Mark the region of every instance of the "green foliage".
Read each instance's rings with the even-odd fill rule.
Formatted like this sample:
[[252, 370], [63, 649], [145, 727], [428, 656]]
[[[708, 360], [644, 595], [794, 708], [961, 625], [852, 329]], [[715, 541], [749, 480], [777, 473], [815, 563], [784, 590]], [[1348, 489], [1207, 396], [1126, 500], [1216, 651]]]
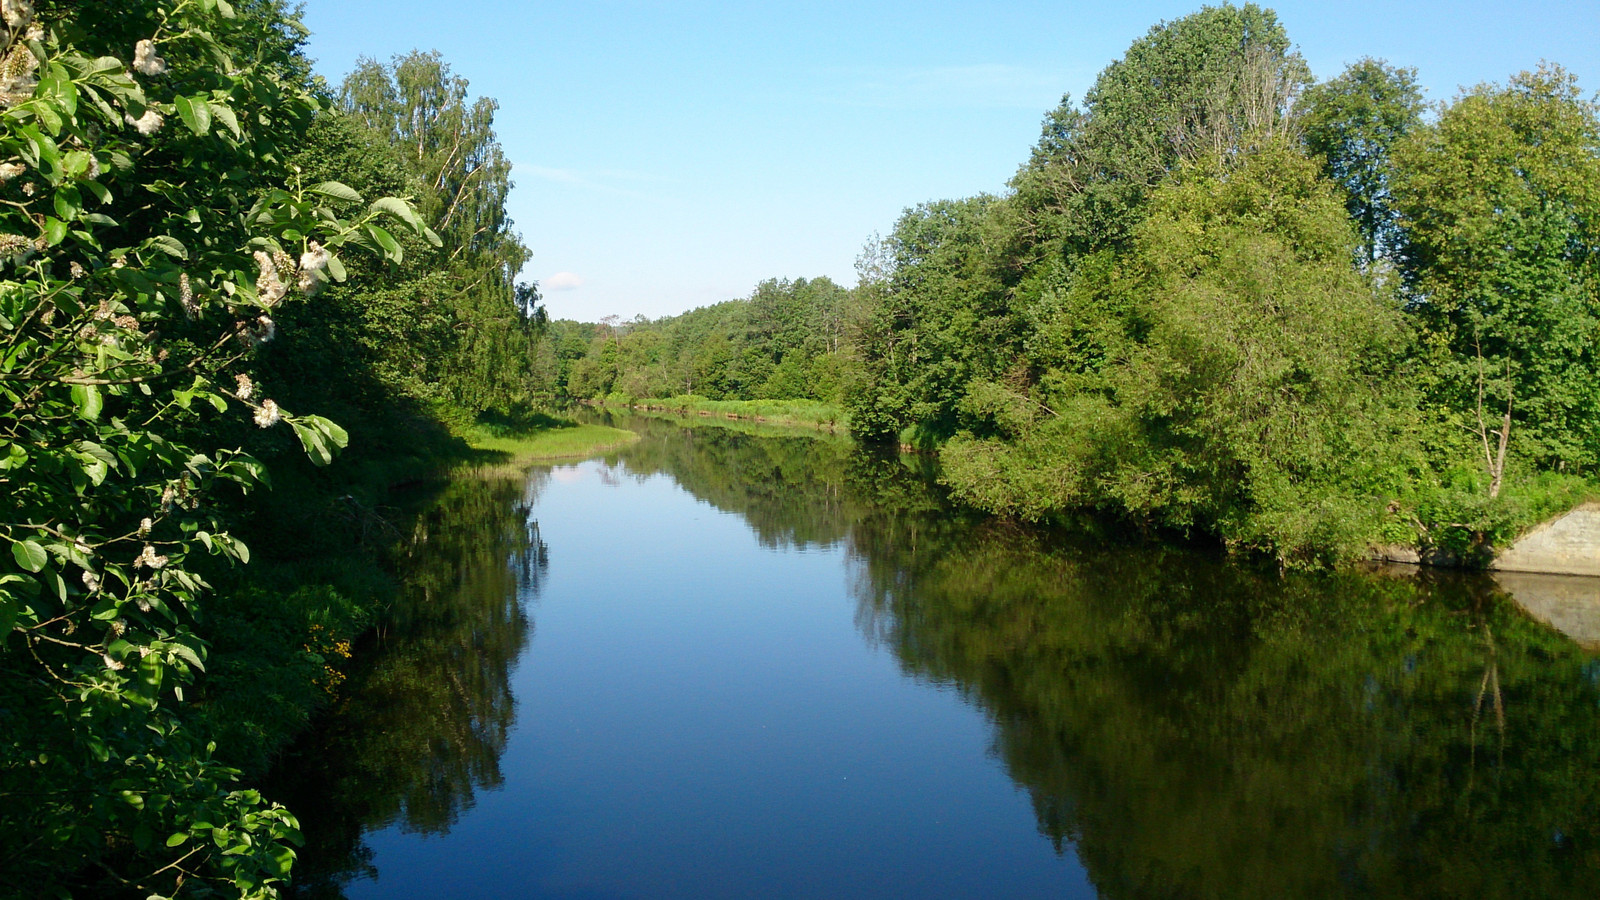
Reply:
[[[1594, 199], [1600, 196], [1600, 118], [1567, 74], [1553, 66], [1468, 93], [1425, 126], [1415, 72], [1366, 59], [1296, 99], [1311, 77], [1270, 10], [1220, 5], [1156, 27], [1102, 73], [1080, 108], [1067, 100], [1047, 117], [1043, 135], [1006, 196], [928, 203], [906, 212], [888, 238], [868, 245], [851, 321], [857, 369], [845, 395], [857, 436], [940, 450], [955, 494], [986, 510], [1038, 520], [1097, 509], [1300, 563], [1353, 556], [1377, 536], [1436, 545], [1470, 535], [1478, 556], [1528, 524], [1523, 506], [1495, 495], [1546, 470], [1588, 477], [1600, 452], [1594, 342], [1600, 250]], [[1457, 471], [1476, 457], [1487, 503], [1469, 497]]]
[[1391, 194], [1393, 148], [1422, 122], [1423, 101], [1415, 69], [1392, 67], [1368, 57], [1349, 66], [1339, 77], [1316, 85], [1306, 91], [1300, 115], [1304, 141], [1309, 152], [1323, 161], [1325, 174], [1346, 190], [1348, 212], [1362, 232], [1364, 262], [1368, 265], [1398, 249], [1400, 234]]
[[1395, 200], [1405, 233], [1404, 271], [1415, 311], [1426, 332], [1433, 378], [1427, 386], [1430, 400], [1455, 430], [1474, 436], [1459, 452], [1477, 456], [1497, 483], [1499, 424], [1509, 409], [1511, 452], [1542, 468], [1590, 470], [1600, 459], [1600, 402], [1595, 353], [1596, 305], [1600, 292], [1600, 107], [1582, 97], [1573, 77], [1554, 66], [1517, 76], [1506, 86], [1481, 85], [1442, 110], [1438, 122], [1416, 132], [1396, 150]]
[[[414, 226], [426, 222], [438, 239], [408, 249], [411, 266], [360, 286], [344, 314], [375, 374], [401, 395], [457, 409], [469, 419], [488, 408], [506, 408], [542, 391], [533, 366], [544, 319], [536, 288], [514, 282], [530, 254], [514, 230], [504, 204], [511, 188], [510, 168], [493, 129], [497, 103], [488, 97], [469, 101], [468, 81], [455, 75], [437, 53], [411, 52], [386, 65], [362, 58], [340, 88], [338, 108], [348, 121], [329, 126], [338, 138], [303, 155], [308, 171], [343, 172], [353, 168], [376, 181], [391, 179], [398, 169], [416, 206]], [[376, 168], [362, 158], [384, 161]]]
[[1231, 545], [1301, 562], [1359, 550], [1379, 496], [1398, 491], [1404, 423], [1393, 414], [1406, 400], [1392, 385], [1405, 334], [1398, 311], [1349, 267], [1352, 234], [1338, 200], [1310, 161], [1283, 142], [1274, 142], [1227, 166], [1195, 164], [1157, 190], [1125, 260], [1091, 296], [1121, 296], [1121, 307], [1100, 311], [1120, 332], [1103, 337], [1105, 363], [1085, 373], [1044, 377], [1034, 399], [992, 383], [974, 384], [965, 397], [965, 413], [988, 424], [995, 438], [962, 437], [948, 446], [946, 478], [957, 495], [986, 507], [1034, 518], [1064, 507], [1100, 507], [1161, 526], [1216, 533]]
[[1046, 118], [1040, 141], [1012, 184], [1026, 244], [1043, 245], [1042, 254], [1062, 244], [1074, 254], [1128, 241], [1150, 190], [1184, 162], [1223, 155], [1254, 140], [1287, 133], [1295, 98], [1311, 76], [1273, 12], [1250, 3], [1212, 7], [1155, 27], [1101, 73], [1078, 110], [1067, 96]]
[[641, 317], [623, 324], [612, 317], [597, 326], [566, 322], [552, 323], [552, 357], [542, 363], [568, 397], [588, 399], [616, 395], [619, 402], [691, 395], [717, 400], [806, 400], [836, 404], [850, 375], [846, 331], [850, 293], [826, 278], [762, 281], [748, 299], [734, 300], [652, 322]]
[[294, 50], [302, 29], [278, 4], [187, 0], [99, 6], [49, 2], [14, 10], [4, 31], [0, 121], [0, 430], [0, 491], [8, 500], [0, 535], [0, 708], [10, 720], [0, 739], [0, 768], [8, 795], [25, 790], [30, 800], [0, 803], [6, 877], [37, 891], [53, 885], [172, 894], [189, 883], [222, 895], [265, 896], [286, 875], [297, 836], [289, 814], [231, 786], [236, 770], [222, 764], [186, 719], [184, 690], [206, 666], [207, 646], [201, 638], [211, 562], [249, 561], [251, 551], [228, 529], [218, 501], [264, 483], [262, 464], [217, 434], [285, 423], [315, 461], [325, 465], [347, 440], [342, 428], [319, 416], [288, 414], [244, 372], [253, 351], [276, 336], [278, 311], [348, 274], [339, 255], [353, 248], [398, 261], [402, 250], [376, 237], [390, 228], [427, 234], [409, 205], [389, 197], [365, 206], [349, 187], [295, 178], [281, 149], [301, 136], [321, 105]]

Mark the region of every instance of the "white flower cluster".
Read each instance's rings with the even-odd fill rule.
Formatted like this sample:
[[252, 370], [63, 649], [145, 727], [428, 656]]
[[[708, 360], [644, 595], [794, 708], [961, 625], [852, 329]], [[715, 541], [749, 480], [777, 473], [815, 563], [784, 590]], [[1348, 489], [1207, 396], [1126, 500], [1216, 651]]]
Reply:
[[157, 132], [164, 124], [164, 117], [154, 109], [147, 108], [143, 115], [136, 119], [130, 115], [125, 115], [125, 121], [132, 126], [142, 135], [148, 136]]
[[141, 553], [132, 564], [135, 569], [147, 566], [152, 569], [160, 569], [168, 563], [168, 557], [157, 554], [153, 546], [145, 544]]
[[32, 21], [34, 14], [34, 6], [31, 0], [0, 0], [0, 15], [11, 30], [18, 31], [24, 28]]
[[307, 297], [314, 296], [327, 282], [331, 254], [316, 241], [310, 241], [306, 252], [301, 255], [298, 265], [284, 252], [276, 251], [270, 255], [260, 249], [253, 253], [259, 269], [256, 287], [259, 302], [270, 310], [288, 294], [288, 288], [283, 280], [293, 276], [298, 290]]
[[281, 413], [279, 408], [273, 400], [265, 399], [255, 414], [254, 421], [260, 428], [269, 428], [281, 421]]
[[140, 40], [136, 45], [132, 66], [135, 71], [147, 76], [158, 76], [164, 74], [167, 70], [167, 65], [165, 60], [155, 54], [155, 47], [151, 39]]
[[252, 323], [239, 323], [240, 336], [245, 343], [252, 347], [256, 347], [271, 341], [275, 337], [276, 329], [274, 321], [268, 316], [262, 314]]
[[191, 283], [187, 273], [181, 273], [179, 279], [179, 296], [180, 304], [187, 318], [193, 319], [199, 314], [199, 308], [194, 299], [194, 295]]
[[[35, 74], [39, 61], [26, 41], [14, 41], [0, 63], [0, 107], [9, 107], [32, 98], [37, 82]], [[35, 24], [24, 37], [31, 39], [42, 37], [42, 30]], [[8, 3], [6, 16], [8, 25], [11, 21]], [[27, 15], [31, 19], [32, 9], [30, 4], [27, 9]]]
[[259, 302], [264, 306], [270, 308], [278, 303], [287, 293], [287, 288], [280, 279], [277, 266], [272, 256], [258, 249], [253, 255], [258, 265], [259, 270], [256, 287]]
[[36, 247], [33, 241], [21, 235], [13, 234], [0, 234], [0, 263], [23, 264], [35, 253]]
[[26, 171], [26, 167], [20, 163], [9, 162], [0, 165], [0, 183], [8, 182], [21, 175]]
[[236, 375], [236, 388], [235, 395], [240, 401], [249, 402], [254, 395], [255, 390], [255, 386], [251, 380], [247, 375], [241, 373]]
[[314, 296], [328, 280], [327, 270], [332, 255], [315, 240], [309, 242], [309, 249], [300, 257], [297, 287], [307, 297]]

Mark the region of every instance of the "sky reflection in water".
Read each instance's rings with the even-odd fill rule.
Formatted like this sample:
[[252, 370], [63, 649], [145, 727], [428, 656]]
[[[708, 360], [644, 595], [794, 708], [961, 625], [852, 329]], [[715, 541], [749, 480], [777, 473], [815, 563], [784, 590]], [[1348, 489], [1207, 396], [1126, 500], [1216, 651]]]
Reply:
[[1519, 613], [1480, 579], [1275, 578], [1177, 549], [1081, 547], [1064, 537], [952, 515], [911, 466], [832, 443], [643, 424], [648, 438], [616, 459], [536, 472], [528, 486], [455, 486], [419, 548], [413, 585], [385, 657], [355, 677], [340, 713], [299, 756], [310, 763], [300, 790], [325, 802], [300, 812], [319, 851], [308, 854], [305, 894], [359, 897], [910, 897], [1595, 896], [1600, 679], [1591, 657]]

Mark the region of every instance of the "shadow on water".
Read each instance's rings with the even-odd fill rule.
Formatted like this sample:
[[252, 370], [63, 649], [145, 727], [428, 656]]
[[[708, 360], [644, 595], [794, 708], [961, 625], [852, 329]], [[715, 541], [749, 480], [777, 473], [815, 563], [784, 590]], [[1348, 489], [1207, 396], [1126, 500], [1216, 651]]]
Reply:
[[[611, 459], [636, 478], [665, 473], [698, 498], [744, 518], [763, 545], [775, 548], [845, 547], [860, 630], [911, 678], [956, 689], [991, 722], [993, 753], [1031, 802], [1042, 839], [1079, 858], [1102, 898], [1392, 897], [1600, 897], [1600, 665], [1592, 654], [1519, 610], [1489, 578], [1436, 573], [1279, 576], [1174, 547], [1110, 545], [975, 517], [949, 510], [919, 458], [874, 455], [841, 443], [627, 419], [646, 438]], [[337, 896], [340, 883], [370, 872], [361, 832], [391, 826], [442, 833], [500, 778], [498, 762], [515, 709], [507, 677], [531, 630], [521, 600], [536, 593], [546, 563], [543, 545], [526, 522], [536, 486], [463, 481], [418, 532], [408, 593], [369, 668], [355, 675], [337, 711], [285, 766], [283, 798], [300, 814], [310, 840], [300, 867], [303, 896]]]
[[529, 512], [544, 481], [537, 472], [529, 481], [464, 477], [451, 484], [410, 535], [401, 567], [403, 594], [379, 631], [371, 636], [333, 709], [279, 763], [267, 792], [297, 813], [307, 840], [296, 865], [295, 897], [339, 897], [349, 880], [376, 875], [363, 834], [390, 826], [430, 834], [445, 834], [474, 803], [477, 793], [501, 785], [500, 761], [516, 714], [509, 673], [528, 642], [532, 626], [525, 606], [538, 595], [548, 564], [547, 549]]

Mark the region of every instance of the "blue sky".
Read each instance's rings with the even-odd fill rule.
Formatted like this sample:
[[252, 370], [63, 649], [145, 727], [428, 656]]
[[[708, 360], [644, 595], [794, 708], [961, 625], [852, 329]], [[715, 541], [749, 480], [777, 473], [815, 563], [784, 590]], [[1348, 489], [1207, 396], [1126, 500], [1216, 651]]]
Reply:
[[[921, 201], [1001, 191], [1036, 139], [1041, 118], [1067, 91], [1080, 98], [1101, 69], [1153, 24], [1198, 10], [1200, 3], [937, 2], [638, 2], [528, 3], [505, 0], [305, 0], [310, 52], [320, 73], [336, 84], [362, 54], [382, 60], [413, 49], [438, 49], [474, 92], [500, 101], [497, 131], [515, 170], [510, 210], [534, 256], [523, 277], [541, 281], [552, 317], [594, 320], [607, 314], [661, 316], [745, 295], [763, 278], [825, 276], [853, 285], [855, 257], [873, 232], [888, 232], [902, 210]], [[1449, 99], [1460, 86], [1498, 80], [1547, 60], [1563, 64], [1590, 93], [1600, 88], [1600, 2], [1325, 2], [1271, 3], [1319, 79], [1334, 76], [1348, 63], [1368, 54], [1417, 68], [1430, 100]]]

